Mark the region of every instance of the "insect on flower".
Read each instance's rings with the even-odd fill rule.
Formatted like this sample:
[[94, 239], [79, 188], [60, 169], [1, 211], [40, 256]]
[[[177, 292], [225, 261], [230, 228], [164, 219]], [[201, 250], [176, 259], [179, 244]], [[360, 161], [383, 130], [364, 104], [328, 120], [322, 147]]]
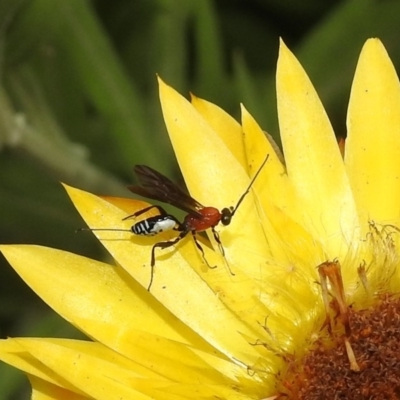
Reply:
[[[167, 213], [160, 205], [152, 205], [127, 216], [123, 220], [138, 217], [155, 208], [159, 214], [142, 220], [134, 224], [130, 230], [120, 229], [86, 229], [84, 230], [126, 231], [143, 236], [153, 236], [165, 231], [172, 230], [179, 232], [178, 236], [172, 240], [158, 242], [153, 245], [151, 252], [151, 276], [149, 285], [147, 289], [149, 292], [153, 282], [155, 261], [155, 252], [156, 248], [165, 249], [176, 244], [191, 233], [196, 246], [200, 252], [203, 259], [209, 268], [216, 268], [209, 264], [205, 257], [203, 248], [197, 239], [196, 234], [210, 228], [222, 255], [226, 255], [219, 236], [215, 228], [220, 222], [224, 225], [229, 225], [235, 213], [249, 191], [269, 157], [268, 154], [245, 191], [239, 199], [235, 207], [224, 208], [220, 211], [214, 207], [202, 205], [168, 178], [150, 167], [143, 165], [137, 165], [134, 169], [140, 185], [129, 185], [128, 189], [132, 192], [144, 197], [170, 204], [188, 213], [182, 222], [172, 215]], [[234, 275], [230, 269], [230, 274]]]

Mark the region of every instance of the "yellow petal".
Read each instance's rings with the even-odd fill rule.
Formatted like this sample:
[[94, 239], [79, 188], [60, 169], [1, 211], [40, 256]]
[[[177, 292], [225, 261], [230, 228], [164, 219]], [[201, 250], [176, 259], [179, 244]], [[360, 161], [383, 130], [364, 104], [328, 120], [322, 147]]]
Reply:
[[[151, 237], [133, 236], [131, 232], [132, 220], [121, 221], [127, 216], [126, 208], [120, 209], [122, 204], [120, 200], [103, 198], [98, 197], [86, 192], [65, 185], [68, 194], [86, 223], [92, 228], [111, 229], [115, 228], [128, 230], [125, 232], [109, 231], [111, 232], [97, 231], [93, 232], [110, 253], [114, 259], [121, 263], [126, 259], [127, 271], [147, 289], [151, 276], [150, 263], [151, 249], [155, 243], [173, 238], [176, 234], [169, 232], [157, 235], [157, 239]], [[190, 282], [198, 277], [188, 266], [187, 261], [173, 247], [156, 253], [157, 258], [165, 259], [168, 268], [156, 268], [155, 277], [162, 285], [154, 285], [151, 293], [163, 292], [162, 286], [168, 283], [168, 278], [175, 275], [184, 277]], [[184, 248], [189, 252], [191, 260], [198, 260], [199, 256], [195, 249], [190, 244], [190, 240], [184, 240], [179, 245], [180, 250]], [[132, 202], [133, 206], [129, 214], [141, 209], [142, 202]]]
[[143, 394], [147, 391], [151, 393], [150, 381], [156, 387], [160, 380], [165, 386], [165, 381], [156, 379], [146, 380], [139, 378], [134, 371], [120, 366], [114, 359], [123, 359], [123, 357], [109, 351], [114, 357], [110, 356], [103, 358], [91, 350], [101, 347], [96, 343], [84, 342], [61, 339], [14, 339], [28, 352], [44, 365], [81, 391], [91, 397], [100, 400], [118, 400], [122, 398], [131, 399], [146, 400], [153, 397]]
[[313, 235], [321, 240], [328, 252], [328, 257], [333, 258], [347, 253], [347, 243], [358, 237], [355, 228], [359, 226], [354, 202], [339, 149], [329, 120], [314, 88], [302, 67], [282, 42], [281, 45], [277, 73], [277, 91], [279, 122], [287, 169], [288, 174], [297, 195], [301, 200], [304, 225]]
[[[77, 392], [84, 392], [97, 399], [106, 398], [108, 392], [110, 400], [118, 395], [128, 399], [134, 398], [143, 399], [148, 398], [161, 399], [200, 398], [209, 398], [212, 394], [227, 398], [238, 399], [245, 399], [247, 394], [256, 392], [260, 396], [260, 389], [257, 385], [245, 386], [246, 394], [236, 395], [238, 382], [235, 382], [238, 376], [234, 377], [234, 382], [220, 376], [213, 374], [213, 370], [207, 367], [202, 369], [188, 362], [185, 367], [183, 358], [181, 368], [167, 358], [159, 361], [173, 378], [167, 380], [113, 352], [97, 343], [60, 339], [14, 339], [29, 356], [35, 357], [36, 361], [64, 378], [67, 383], [75, 386]], [[182, 367], [192, 376], [186, 375], [189, 381], [181, 380]], [[149, 346], [150, 353], [141, 355], [144, 363], [148, 357], [152, 359], [151, 347]], [[242, 375], [241, 385], [245, 384], [245, 380], [251, 380], [245, 371]], [[62, 386], [54, 386], [53, 389], [63, 393]]]
[[[173, 249], [161, 257], [157, 257], [155, 280], [150, 293], [155, 297], [180, 320], [191, 328], [230, 359], [239, 360], [247, 364], [252, 364], [260, 351], [259, 347], [252, 346], [243, 338], [242, 333], [252, 337], [256, 333], [246, 324], [235, 316], [233, 312], [222, 303], [220, 298], [216, 296], [214, 292], [192, 268], [181, 255], [189, 244], [193, 246], [192, 239], [179, 245], [179, 252]], [[147, 254], [140, 250], [135, 237], [125, 239], [117, 232], [97, 232], [103, 244], [115, 259], [127, 272], [138, 280], [144, 265], [148, 266], [150, 249], [154, 242], [154, 238], [146, 238], [148, 243]], [[105, 201], [91, 194], [67, 186], [68, 192], [75, 205], [89, 226], [105, 227], [103, 218], [109, 225], [113, 219], [119, 222], [126, 214]], [[222, 274], [229, 279], [234, 280], [222, 266], [214, 270], [208, 270], [207, 274]], [[198, 255], [193, 248], [193, 254], [188, 258], [192, 261], [198, 259]], [[143, 290], [142, 296], [146, 299], [150, 295]]]
[[[305, 232], [295, 221], [301, 221], [302, 219], [297, 208], [297, 202], [293, 188], [290, 181], [287, 176], [286, 169], [282, 164], [279, 157], [275, 152], [273, 147], [260, 127], [246, 109], [242, 105], [242, 123], [245, 136], [246, 151], [253, 164], [259, 165], [265, 157], [265, 154], [269, 154], [268, 162], [261, 173], [261, 178], [254, 183], [254, 189], [257, 194], [257, 200], [256, 204], [260, 204], [261, 208], [259, 214], [271, 254], [270, 258], [276, 264], [285, 264], [292, 260], [292, 248], [289, 252], [286, 243], [300, 243], [303, 248], [306, 242], [315, 244], [313, 237]], [[291, 235], [297, 239], [293, 241], [290, 239]], [[265, 280], [269, 281], [270, 277], [265, 276]], [[264, 270], [263, 274], [268, 273]]]
[[[172, 315], [150, 296], [146, 297], [147, 292], [135, 285], [123, 270], [68, 253], [50, 249], [33, 246], [4, 246], [3, 251], [7, 258], [26, 281], [36, 291], [61, 315], [92, 337], [132, 359], [140, 361], [141, 357], [149, 364], [154, 364], [159, 373], [167, 373], [159, 369], [167, 365], [167, 371], [177, 375], [170, 367], [172, 361], [162, 363], [159, 359], [151, 360], [149, 353], [167, 354], [168, 344], [164, 339], [151, 340], [152, 334], [158, 335], [162, 332], [163, 337], [190, 344], [206, 352], [218, 353]], [[177, 360], [181, 359], [189, 365], [189, 359], [198, 359], [186, 349], [174, 346], [170, 352]], [[139, 351], [139, 343], [143, 346], [144, 342], [148, 346]], [[36, 261], [27, 264], [27, 259]], [[136, 328], [140, 326], [143, 332]]]
[[[171, 379], [178, 378], [182, 381], [188, 381], [187, 374], [191, 374], [191, 369], [186, 367], [210, 368], [187, 348], [173, 343], [184, 342], [206, 353], [211, 352], [219, 357], [225, 358], [179, 321], [160, 304], [130, 279], [123, 270], [72, 254], [51, 249], [33, 246], [4, 246], [2, 249], [8, 260], [33, 289], [42, 295], [45, 301], [61, 315], [92, 337], [130, 358]], [[171, 368], [174, 359], [177, 364], [183, 363], [180, 368]], [[168, 337], [174, 342], [168, 342]], [[159, 337], [161, 331], [163, 338]], [[30, 264], [25, 260], [31, 260]]]
[[[225, 207], [235, 203], [243, 190], [235, 186], [242, 184], [242, 188], [246, 187], [247, 178], [245, 170], [236, 159], [219, 135], [202, 115], [195, 109], [191, 103], [169, 86], [159, 79], [160, 98], [165, 122], [179, 164], [190, 192], [195, 198], [205, 205], [210, 203], [219, 208]], [[220, 185], [225, 182], [231, 183], [232, 175], [237, 176], [236, 185], [225, 190], [220, 190], [228, 185]]]
[[[253, 175], [254, 175], [255, 165], [260, 165], [265, 158], [266, 154], [269, 154], [268, 161], [260, 175], [260, 180], [255, 182], [254, 187], [257, 188], [257, 193], [259, 197], [259, 201], [265, 202], [266, 201], [275, 205], [279, 205], [282, 210], [292, 215], [298, 211], [296, 207], [296, 201], [291, 183], [288, 179], [285, 166], [283, 166], [273, 147], [260, 127], [248, 111], [242, 105], [242, 123], [245, 140], [247, 157], [253, 161]], [[268, 215], [269, 218], [273, 218], [273, 215]]]
[[45, 302], [55, 309], [59, 314], [83, 331], [100, 341], [105, 342], [111, 347], [115, 346], [117, 338], [126, 331], [129, 337], [129, 330], [134, 330], [137, 325], [149, 333], [159, 334], [161, 330], [164, 337], [181, 342], [201, 346], [202, 340], [195, 335], [133, 280], [120, 266], [113, 266], [70, 253], [44, 247], [24, 245], [8, 245], [1, 247], [2, 252], [13, 267], [35, 292], [39, 293]]
[[[54, 371], [37, 361], [36, 357], [26, 351], [24, 347], [15, 339], [11, 339], [4, 340], [0, 340], [0, 359], [5, 362], [17, 368], [31, 376], [37, 377], [56, 386], [72, 392], [80, 392], [72, 385], [63, 379]], [[81, 391], [80, 395], [84, 395]]]
[[84, 396], [60, 387], [49, 382], [32, 375], [28, 375], [29, 380], [31, 384], [32, 390], [31, 400], [85, 400], [90, 399], [90, 397]]
[[[208, 123], [188, 101], [160, 80], [160, 95], [165, 122], [180, 165], [191, 194], [204, 205], [216, 207], [220, 209], [236, 205], [250, 183], [250, 179], [244, 167], [238, 161], [218, 135]], [[232, 264], [232, 268], [243, 269], [251, 276], [259, 275], [260, 267], [265, 263], [265, 259], [268, 254], [267, 245], [257, 212], [251, 201], [251, 192], [240, 206], [231, 223], [228, 227], [218, 227], [228, 262]]]
[[345, 157], [347, 169], [359, 211], [364, 220], [371, 219], [384, 222], [399, 220], [400, 190], [400, 87], [398, 78], [394, 67], [384, 47], [378, 39], [371, 39], [366, 42], [361, 53], [352, 87], [347, 120], [348, 128]]
[[219, 135], [229, 150], [236, 158], [239, 163], [245, 168], [247, 167], [247, 162], [243, 142], [242, 132], [240, 124], [232, 117], [219, 107], [203, 99], [197, 97], [192, 94], [191, 97], [191, 103], [195, 108], [204, 118], [215, 132]]

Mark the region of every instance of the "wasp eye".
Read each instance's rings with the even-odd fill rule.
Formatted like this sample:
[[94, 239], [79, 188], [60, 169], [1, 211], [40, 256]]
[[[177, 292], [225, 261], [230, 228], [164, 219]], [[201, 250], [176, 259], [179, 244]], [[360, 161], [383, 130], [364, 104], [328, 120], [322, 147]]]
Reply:
[[229, 225], [231, 221], [233, 215], [232, 210], [231, 208], [223, 208], [221, 212], [221, 223], [226, 226], [227, 225]]

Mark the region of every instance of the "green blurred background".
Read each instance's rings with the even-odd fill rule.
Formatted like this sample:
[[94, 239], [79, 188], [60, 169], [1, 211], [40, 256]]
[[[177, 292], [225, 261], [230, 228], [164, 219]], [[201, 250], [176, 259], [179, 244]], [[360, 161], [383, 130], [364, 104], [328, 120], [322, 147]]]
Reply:
[[[190, 91], [219, 105], [239, 119], [239, 102], [243, 103], [266, 130], [278, 139], [274, 77], [279, 37], [283, 38], [307, 70], [325, 105], [338, 136], [345, 136], [345, 116], [352, 78], [361, 47], [368, 37], [381, 37], [395, 65], [400, 64], [400, 0], [351, 0], [347, 1], [319, 0], [91, 0], [0, 0], [0, 243], [34, 243], [63, 249], [103, 260], [106, 255], [90, 234], [74, 234], [83, 223], [66, 196], [59, 181], [100, 194], [128, 196], [123, 185], [132, 181], [132, 166], [143, 162], [179, 179], [179, 173], [161, 116], [155, 77], [156, 73], [186, 96]], [[36, 336], [81, 337], [81, 335], [50, 310], [20, 279], [2, 257], [0, 263], [0, 334], [2, 338], [9, 336]], [[29, 399], [29, 388], [24, 375], [0, 362], [0, 399]]]

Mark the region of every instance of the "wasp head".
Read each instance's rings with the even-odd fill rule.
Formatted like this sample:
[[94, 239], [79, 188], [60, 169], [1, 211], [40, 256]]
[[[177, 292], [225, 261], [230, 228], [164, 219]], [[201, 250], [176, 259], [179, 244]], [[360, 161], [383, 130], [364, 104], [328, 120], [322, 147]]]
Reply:
[[234, 212], [234, 208], [232, 207], [228, 207], [230, 208], [223, 208], [221, 212], [221, 223], [226, 226], [227, 225], [229, 225], [233, 216]]

